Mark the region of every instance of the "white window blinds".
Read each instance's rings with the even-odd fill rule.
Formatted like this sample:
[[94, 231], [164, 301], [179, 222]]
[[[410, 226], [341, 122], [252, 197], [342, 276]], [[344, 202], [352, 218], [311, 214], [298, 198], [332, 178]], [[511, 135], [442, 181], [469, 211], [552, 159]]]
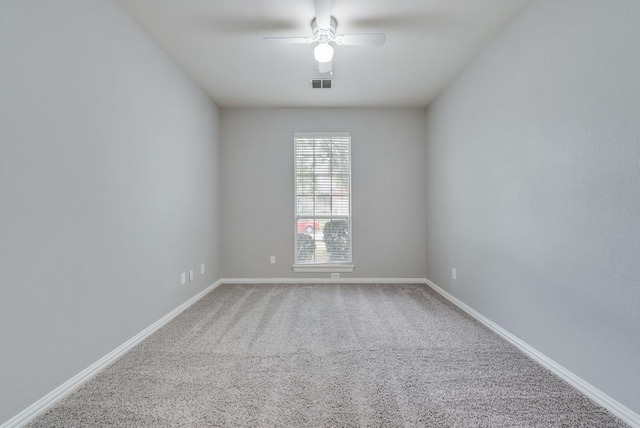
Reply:
[[296, 133], [294, 137], [295, 143], [295, 219], [296, 223], [295, 260], [296, 265], [348, 264], [352, 262], [351, 251], [351, 169], [350, 148], [351, 138], [349, 133]]

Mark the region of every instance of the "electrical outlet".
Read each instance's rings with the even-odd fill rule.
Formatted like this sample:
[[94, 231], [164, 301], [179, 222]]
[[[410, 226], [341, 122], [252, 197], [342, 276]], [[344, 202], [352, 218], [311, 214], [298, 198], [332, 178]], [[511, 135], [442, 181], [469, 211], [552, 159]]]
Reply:
[[455, 268], [452, 268], [452, 279], [454, 279], [455, 280], [457, 276], [457, 272]]
[[189, 275], [189, 280], [192, 281], [194, 280], [194, 271], [192, 270], [190, 270]]
[[276, 257], [274, 256], [270, 256], [270, 262], [271, 264], [275, 264], [276, 262]]
[[181, 283], [182, 285], [186, 284], [186, 273], [181, 273]]
[[338, 273], [331, 273], [331, 277], [332, 279], [336, 279], [340, 278], [340, 274]]
[[201, 264], [200, 267], [200, 273], [202, 276], [205, 272], [205, 264]]

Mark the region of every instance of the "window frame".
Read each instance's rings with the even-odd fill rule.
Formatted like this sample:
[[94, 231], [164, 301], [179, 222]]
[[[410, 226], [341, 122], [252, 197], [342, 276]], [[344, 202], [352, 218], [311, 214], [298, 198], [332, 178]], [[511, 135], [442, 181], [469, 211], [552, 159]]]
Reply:
[[[294, 186], [293, 192], [294, 204], [294, 219], [293, 226], [294, 234], [293, 238], [294, 252], [294, 262], [292, 266], [294, 272], [330, 272], [334, 273], [343, 272], [353, 272], [355, 266], [353, 263], [353, 233], [352, 176], [352, 137], [350, 132], [295, 132], [293, 138], [294, 152], [293, 150], [294, 160], [293, 164]], [[298, 150], [297, 140], [301, 139], [335, 138], [348, 138], [349, 170], [349, 191], [348, 206], [349, 210], [348, 219], [349, 241], [349, 260], [344, 262], [310, 263], [300, 263], [296, 261], [298, 225], [298, 177], [297, 164], [298, 158], [297, 154]], [[314, 222], [317, 217], [313, 217]]]

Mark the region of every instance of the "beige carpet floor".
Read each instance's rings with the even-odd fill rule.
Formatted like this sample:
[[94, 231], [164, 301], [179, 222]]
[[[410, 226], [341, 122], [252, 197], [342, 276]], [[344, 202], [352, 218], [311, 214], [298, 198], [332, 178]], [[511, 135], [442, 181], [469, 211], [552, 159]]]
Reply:
[[399, 284], [322, 284], [308, 285], [274, 284], [270, 285], [222, 285], [29, 425], [33, 427], [198, 427], [221, 426], [284, 427], [618, 427], [626, 425], [423, 285]]

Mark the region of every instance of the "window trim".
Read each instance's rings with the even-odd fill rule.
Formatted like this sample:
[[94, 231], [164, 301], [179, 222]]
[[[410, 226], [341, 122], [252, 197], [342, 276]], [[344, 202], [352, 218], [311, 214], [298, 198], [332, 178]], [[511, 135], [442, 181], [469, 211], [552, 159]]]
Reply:
[[353, 264], [330, 264], [293, 264], [292, 268], [294, 272], [318, 273], [331, 272], [353, 272], [355, 265]]
[[[294, 220], [293, 225], [294, 234], [293, 238], [294, 258], [294, 262], [292, 266], [293, 271], [302, 273], [349, 272], [353, 272], [355, 268], [353, 253], [353, 231], [352, 180], [352, 137], [350, 132], [295, 132], [293, 136], [294, 150], [294, 169], [293, 173], [294, 177], [293, 206], [293, 216]], [[316, 138], [320, 137], [349, 137], [349, 221], [350, 242], [349, 251], [351, 260], [343, 263], [295, 263], [295, 251], [297, 243], [296, 239], [297, 227], [297, 195], [296, 191], [297, 187], [297, 172], [295, 168], [296, 163], [296, 140], [300, 138]]]

